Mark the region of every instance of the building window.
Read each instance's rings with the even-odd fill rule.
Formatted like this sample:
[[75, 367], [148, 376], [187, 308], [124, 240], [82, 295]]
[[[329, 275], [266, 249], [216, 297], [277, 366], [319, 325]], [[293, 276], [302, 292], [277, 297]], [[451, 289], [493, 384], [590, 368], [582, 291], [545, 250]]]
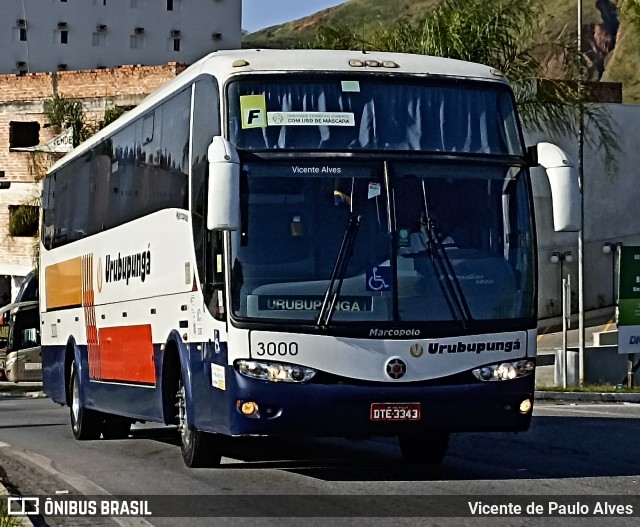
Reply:
[[173, 11], [174, 9], [174, 4], [173, 0], [167, 0], [167, 10], [169, 11]]
[[131, 35], [130, 38], [130, 49], [143, 49], [144, 47], [144, 35], [140, 34], [136, 35]]
[[9, 124], [9, 148], [24, 148], [38, 145], [40, 141], [39, 136], [40, 124], [37, 122], [19, 122], [11, 121]]
[[106, 34], [103, 32], [93, 32], [92, 37], [92, 43], [93, 47], [106, 47], [107, 43], [106, 42]]
[[180, 50], [180, 39], [178, 38], [172, 38], [174, 39], [170, 39], [170, 50], [172, 50], [176, 52], [179, 52]]
[[12, 31], [12, 40], [15, 41], [23, 41], [23, 42], [27, 40], [27, 31], [26, 27], [14, 27]]

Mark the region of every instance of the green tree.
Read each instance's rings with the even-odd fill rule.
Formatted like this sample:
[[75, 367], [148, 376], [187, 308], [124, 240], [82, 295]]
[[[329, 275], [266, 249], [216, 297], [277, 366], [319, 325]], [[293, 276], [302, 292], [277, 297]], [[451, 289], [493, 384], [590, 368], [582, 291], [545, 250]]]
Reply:
[[319, 48], [390, 51], [439, 56], [489, 65], [503, 72], [513, 85], [520, 115], [526, 128], [532, 131], [548, 130], [552, 134], [575, 134], [578, 129], [580, 112], [584, 112], [588, 124], [586, 139], [594, 148], [603, 149], [608, 170], [612, 174], [617, 171], [618, 143], [611, 119], [601, 106], [587, 103], [589, 92], [584, 83], [584, 62], [572, 38], [565, 34], [550, 42], [542, 40], [545, 13], [536, 0], [444, 0], [418, 21], [405, 20], [380, 27], [368, 35], [359, 34], [357, 30], [341, 26], [320, 28], [315, 41], [309, 46]]
[[92, 135], [93, 131], [87, 126], [85, 116], [83, 105], [80, 101], [61, 97], [57, 93], [50, 99], [43, 102], [43, 112], [49, 121], [51, 125], [68, 128], [72, 127], [72, 143], [74, 147], [78, 145]]
[[10, 209], [9, 234], [12, 236], [29, 236], [33, 235], [34, 231], [37, 232], [37, 228], [39, 216], [39, 203], [35, 199], [30, 202], [22, 204]]
[[113, 122], [128, 111], [135, 107], [133, 106], [114, 106], [116, 107], [106, 109], [105, 111], [103, 120], [99, 124], [98, 128], [101, 129], [105, 127]]

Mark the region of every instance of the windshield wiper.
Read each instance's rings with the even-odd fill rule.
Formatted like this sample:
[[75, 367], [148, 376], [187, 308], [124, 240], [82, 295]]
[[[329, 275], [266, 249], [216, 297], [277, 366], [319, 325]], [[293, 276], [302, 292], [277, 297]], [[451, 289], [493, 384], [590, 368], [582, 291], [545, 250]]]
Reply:
[[349, 219], [331, 275], [316, 324], [317, 327], [325, 328], [329, 325], [337, 304], [338, 299], [351, 256], [352, 256], [353, 248], [360, 224], [361, 219], [360, 215], [351, 214]]
[[463, 291], [437, 229], [434, 221], [428, 217], [428, 209], [425, 208], [427, 212], [421, 217], [420, 222], [421, 230], [425, 233], [428, 242], [427, 251], [427, 259], [430, 256], [435, 269], [440, 278], [439, 282], [443, 291], [445, 299], [451, 312], [461, 321], [465, 330], [469, 321], [472, 317]]

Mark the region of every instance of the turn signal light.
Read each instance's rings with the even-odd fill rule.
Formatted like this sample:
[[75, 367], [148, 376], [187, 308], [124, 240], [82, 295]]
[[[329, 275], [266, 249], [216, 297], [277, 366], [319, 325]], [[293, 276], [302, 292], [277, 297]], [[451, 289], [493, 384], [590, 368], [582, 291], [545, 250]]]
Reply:
[[252, 416], [259, 416], [259, 408], [257, 403], [250, 401], [245, 401], [245, 402], [238, 400], [237, 405], [243, 415], [251, 417]]

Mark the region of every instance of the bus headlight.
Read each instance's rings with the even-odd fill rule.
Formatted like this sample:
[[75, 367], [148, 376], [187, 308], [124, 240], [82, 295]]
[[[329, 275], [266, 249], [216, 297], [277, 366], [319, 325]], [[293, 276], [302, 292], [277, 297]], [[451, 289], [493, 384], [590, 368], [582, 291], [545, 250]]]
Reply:
[[245, 360], [238, 360], [235, 364], [239, 373], [247, 377], [275, 382], [287, 382], [300, 383], [308, 381], [315, 376], [316, 372], [315, 370], [301, 366], [284, 363], [268, 362]]
[[472, 372], [476, 378], [482, 381], [501, 381], [510, 380], [526, 376], [532, 373], [535, 369], [535, 362], [526, 360], [499, 363], [497, 364], [489, 365], [474, 369]]

